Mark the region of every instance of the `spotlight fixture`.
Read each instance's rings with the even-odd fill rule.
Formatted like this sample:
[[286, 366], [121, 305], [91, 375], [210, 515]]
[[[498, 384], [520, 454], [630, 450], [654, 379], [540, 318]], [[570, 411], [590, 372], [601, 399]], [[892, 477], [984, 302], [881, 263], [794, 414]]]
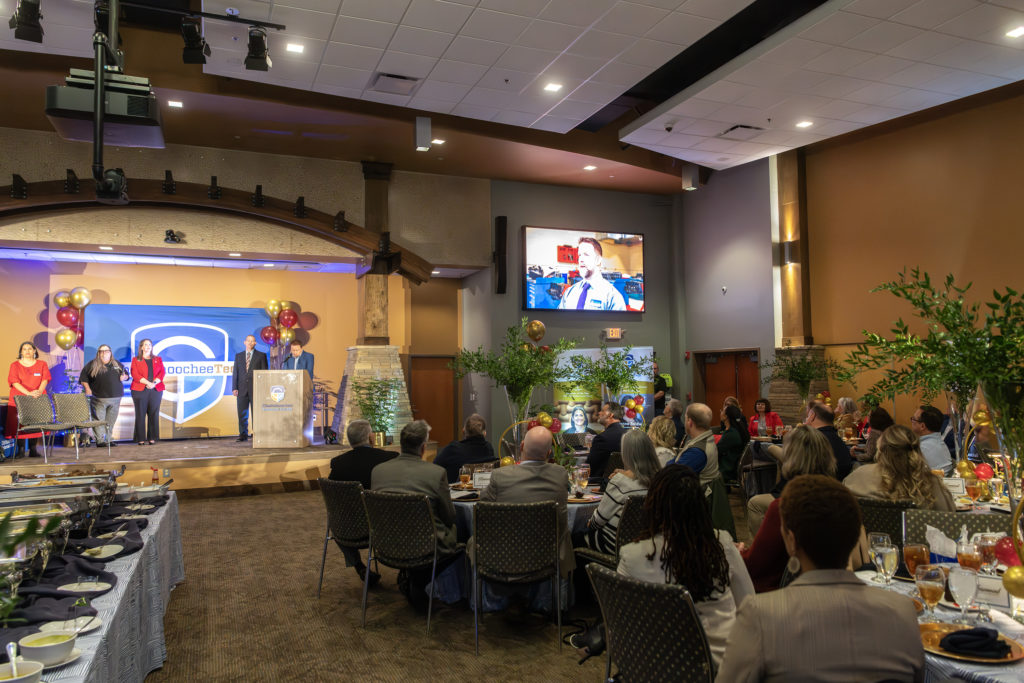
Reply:
[[431, 131], [431, 121], [430, 117], [416, 117], [415, 122], [415, 147], [416, 151], [429, 151], [431, 147], [432, 136]]
[[96, 176], [96, 198], [99, 203], [111, 205], [123, 205], [129, 202], [127, 190], [127, 181], [122, 168], [104, 170], [101, 176]]
[[782, 243], [782, 258], [783, 264], [788, 266], [790, 265], [799, 264], [799, 243], [796, 239], [791, 241], [786, 241]]
[[183, 244], [183, 236], [178, 234], [172, 229], [167, 229], [165, 233], [164, 243], [171, 244]]
[[43, 30], [40, 23], [40, 0], [18, 0], [16, 9], [9, 22], [9, 27], [14, 30], [15, 39], [41, 43], [43, 39]]
[[211, 50], [202, 33], [199, 17], [183, 17], [181, 27], [181, 31], [185, 44], [182, 53], [183, 64], [206, 64], [206, 58], [211, 55]]
[[286, 45], [286, 51], [288, 52], [300, 54], [304, 53], [304, 44], [288, 43]]
[[244, 63], [246, 70], [268, 71], [272, 66], [272, 61], [268, 53], [266, 28], [259, 26], [250, 26], [248, 33], [248, 53]]

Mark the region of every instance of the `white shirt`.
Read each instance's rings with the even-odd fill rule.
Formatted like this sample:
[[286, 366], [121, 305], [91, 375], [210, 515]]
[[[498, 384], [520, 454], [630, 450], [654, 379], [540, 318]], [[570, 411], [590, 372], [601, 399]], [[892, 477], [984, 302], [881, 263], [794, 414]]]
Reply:
[[582, 279], [571, 286], [564, 294], [557, 308], [564, 310], [576, 310], [585, 285], [589, 284], [585, 297], [585, 303], [582, 310], [607, 310], [626, 311], [625, 301], [621, 293], [601, 275], [597, 274], [590, 280]]
[[953, 466], [950, 452], [943, 441], [940, 434], [936, 432], [932, 432], [919, 437], [920, 441], [921, 451], [930, 468], [936, 470], [942, 470], [948, 475], [951, 471]]

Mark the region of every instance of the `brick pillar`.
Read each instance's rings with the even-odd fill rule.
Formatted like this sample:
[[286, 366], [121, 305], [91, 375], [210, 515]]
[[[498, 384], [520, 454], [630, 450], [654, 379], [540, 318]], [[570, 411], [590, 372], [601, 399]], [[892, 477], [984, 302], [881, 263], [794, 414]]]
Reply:
[[[388, 327], [388, 275], [366, 274], [358, 280], [358, 290], [361, 307], [358, 325], [358, 343], [362, 345], [386, 345], [390, 343]], [[392, 163], [363, 161], [364, 189], [364, 220], [366, 228], [379, 234], [388, 231], [388, 207], [389, 185]]]
[[[772, 404], [772, 409], [777, 412], [786, 424], [793, 424], [802, 422], [806, 414], [806, 410], [795, 384], [784, 380], [774, 380], [769, 384], [768, 397]], [[824, 361], [825, 355], [825, 346], [810, 345], [808, 346], [796, 346], [777, 348], [775, 352], [776, 358], [788, 355], [793, 356], [805, 355], [815, 357]], [[827, 380], [811, 381], [808, 398], [813, 399], [818, 393], [829, 390], [829, 384]]]

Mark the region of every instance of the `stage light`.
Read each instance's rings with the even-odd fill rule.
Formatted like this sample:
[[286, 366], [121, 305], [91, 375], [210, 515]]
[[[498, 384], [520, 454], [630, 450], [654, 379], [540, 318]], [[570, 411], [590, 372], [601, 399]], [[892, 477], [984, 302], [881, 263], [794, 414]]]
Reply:
[[107, 169], [103, 174], [102, 179], [96, 181], [96, 198], [99, 203], [114, 205], [123, 205], [129, 203], [129, 198], [127, 192], [127, 181], [122, 169], [119, 168], [115, 169]]
[[548, 92], [557, 92], [561, 90], [563, 86], [560, 84], [551, 82], [545, 85], [543, 89]]
[[250, 26], [248, 34], [248, 53], [244, 63], [247, 70], [268, 71], [272, 66], [272, 61], [268, 53], [266, 29], [260, 26]]
[[288, 43], [286, 46], [286, 51], [294, 53], [301, 54], [304, 52], [304, 45], [292, 43]]
[[432, 136], [431, 131], [431, 119], [428, 117], [416, 117], [415, 124], [415, 146], [416, 151], [429, 151], [431, 147]]
[[40, 23], [40, 0], [19, 0], [16, 9], [9, 22], [9, 27], [14, 30], [15, 39], [41, 43], [43, 39], [43, 30]]
[[206, 64], [206, 57], [211, 56], [211, 49], [202, 34], [200, 21], [199, 17], [183, 17], [181, 27], [181, 31], [185, 44], [182, 53], [183, 64]]

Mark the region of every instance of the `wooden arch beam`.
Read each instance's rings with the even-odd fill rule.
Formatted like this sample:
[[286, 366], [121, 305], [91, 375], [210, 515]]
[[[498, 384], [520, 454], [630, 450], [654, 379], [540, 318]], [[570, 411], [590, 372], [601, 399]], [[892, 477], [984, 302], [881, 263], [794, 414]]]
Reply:
[[[211, 185], [173, 181], [173, 195], [164, 191], [164, 180], [129, 179], [128, 188], [131, 206], [153, 206], [209, 210], [250, 217], [275, 223], [349, 249], [372, 259], [379, 246], [381, 235], [336, 216], [302, 206], [298, 199], [291, 201], [260, 195], [261, 201], [254, 201], [256, 193], [220, 187], [218, 192], [211, 192]], [[66, 185], [66, 180], [46, 181], [0, 187], [0, 218], [23, 213], [59, 209], [112, 208], [97, 201], [92, 194], [92, 178], [82, 181], [83, 189], [78, 191]], [[430, 279], [432, 267], [428, 261], [391, 241], [391, 253], [400, 253], [398, 273], [418, 285]]]

